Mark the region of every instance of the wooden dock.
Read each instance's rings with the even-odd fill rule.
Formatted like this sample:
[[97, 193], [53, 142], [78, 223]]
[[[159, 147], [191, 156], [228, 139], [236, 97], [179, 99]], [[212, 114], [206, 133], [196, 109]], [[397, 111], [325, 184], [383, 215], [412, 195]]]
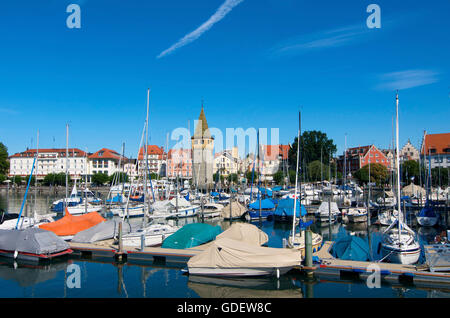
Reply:
[[445, 285], [450, 289], [450, 272], [431, 272], [427, 265], [407, 265], [378, 262], [365, 262], [335, 259], [330, 253], [333, 242], [327, 240], [320, 250], [312, 255], [319, 257], [320, 261], [319, 264], [315, 264], [313, 271], [316, 276], [333, 276], [338, 279], [349, 278], [364, 280], [374, 273], [375, 264], [380, 272], [382, 281], [391, 282], [412, 283], [415, 285], [427, 286], [440, 285]]
[[[381, 278], [381, 282], [388, 282], [392, 284], [413, 284], [418, 287], [429, 287], [450, 288], [450, 272], [432, 272], [427, 265], [407, 265], [377, 262], [365, 262], [335, 259], [330, 253], [333, 242], [327, 240], [318, 252], [312, 254], [320, 260], [311, 268], [307, 268], [303, 265], [293, 269], [302, 272], [306, 270], [312, 271], [319, 278], [325, 277], [329, 279], [338, 280], [355, 280], [366, 281], [369, 276], [373, 274], [375, 268], [380, 271]], [[95, 259], [107, 259], [114, 262], [125, 262], [133, 264], [148, 264], [149, 267], [156, 262], [160, 265], [163, 264], [177, 264], [182, 265], [186, 264], [191, 257], [196, 255], [204, 250], [209, 244], [186, 249], [170, 249], [158, 247], [146, 247], [142, 250], [135, 247], [124, 247], [120, 253], [118, 247], [111, 239], [93, 244], [79, 243], [69, 243], [71, 248], [74, 252], [74, 256], [83, 256], [95, 261]]]
[[90, 243], [77, 243], [69, 242], [70, 247], [74, 252], [75, 255], [79, 255], [93, 259], [100, 258], [122, 259], [128, 262], [151, 262], [158, 261], [170, 263], [186, 263], [192, 257], [203, 251], [208, 246], [207, 244], [193, 248], [183, 249], [172, 249], [157, 247], [145, 247], [142, 251], [140, 248], [123, 246], [122, 251], [119, 251], [118, 245], [112, 240], [105, 240], [94, 244]]

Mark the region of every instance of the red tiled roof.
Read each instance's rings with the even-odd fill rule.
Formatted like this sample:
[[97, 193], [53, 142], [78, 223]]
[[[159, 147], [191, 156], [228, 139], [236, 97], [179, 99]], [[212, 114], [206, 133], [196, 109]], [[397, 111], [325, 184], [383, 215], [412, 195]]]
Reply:
[[[147, 148], [147, 154], [150, 155], [159, 155], [159, 158], [162, 159], [163, 154], [164, 156], [164, 151], [163, 147], [159, 147], [155, 145], [148, 145]], [[143, 159], [144, 147], [141, 147], [139, 151], [138, 159], [141, 160]]]
[[[58, 153], [60, 157], [65, 157], [66, 153], [66, 148], [48, 149], [43, 148], [38, 150], [39, 153]], [[34, 157], [36, 153], [37, 149], [30, 149], [20, 153], [17, 153], [9, 157], [10, 158], [30, 157]], [[69, 157], [73, 156], [78, 157], [82, 157], [86, 156], [86, 152], [83, 151], [77, 148], [69, 148], [68, 151]]]
[[103, 148], [98, 151], [87, 157], [90, 159], [113, 159], [118, 160], [122, 157], [120, 154], [113, 150], [105, 148]]
[[431, 154], [449, 154], [450, 152], [450, 133], [444, 133], [442, 134], [429, 134], [425, 135], [425, 138], [424, 143], [422, 146], [421, 153], [423, 156], [424, 152], [424, 148], [426, 152], [427, 155], [429, 152], [430, 147], [432, 151], [435, 150], [435, 152], [431, 152]]
[[290, 147], [290, 145], [262, 145], [261, 148], [262, 154], [264, 159], [267, 160], [277, 160], [280, 155], [283, 161], [284, 160], [288, 159], [288, 155]]

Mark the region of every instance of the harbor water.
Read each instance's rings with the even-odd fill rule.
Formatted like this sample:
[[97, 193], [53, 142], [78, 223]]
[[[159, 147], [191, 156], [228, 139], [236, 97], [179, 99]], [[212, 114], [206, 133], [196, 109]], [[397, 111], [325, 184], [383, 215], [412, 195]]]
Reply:
[[[441, 288], [427, 288], [408, 285], [383, 283], [379, 288], [369, 288], [365, 281], [347, 279], [335, 280], [318, 277], [311, 279], [299, 273], [282, 275], [279, 280], [271, 278], [224, 279], [195, 277], [182, 274], [183, 264], [139, 264], [131, 263], [117, 264], [111, 259], [83, 259], [71, 256], [48, 264], [31, 265], [17, 264], [6, 258], [0, 258], [0, 297], [5, 298], [132, 298], [138, 297], [159, 298], [281, 298], [362, 297], [383, 297], [387, 298], [410, 297], [450, 297], [450, 290]], [[312, 226], [313, 231], [322, 235], [324, 241], [335, 240], [348, 235], [355, 235], [367, 241], [371, 248], [373, 260], [381, 259], [378, 247], [383, 229], [378, 225], [336, 223], [330, 226]], [[267, 234], [269, 238], [268, 247], [283, 247], [283, 239], [288, 237], [292, 224], [264, 220], [252, 222]], [[35, 197], [31, 190], [24, 211], [31, 215], [36, 201], [36, 211], [41, 214], [51, 213], [50, 206], [53, 201], [60, 198], [53, 195], [39, 194]], [[0, 209], [13, 213], [19, 213], [24, 194], [4, 191], [0, 193]], [[422, 245], [432, 242], [442, 229], [438, 228], [423, 228], [413, 227], [417, 234]], [[203, 222], [200, 216], [170, 221], [181, 226], [187, 223]], [[230, 221], [204, 219], [205, 223], [220, 225], [224, 230], [230, 226]], [[74, 284], [73, 274], [79, 275], [79, 285]], [[112, 217], [105, 212], [102, 212], [105, 217]], [[422, 254], [420, 263], [425, 259]], [[141, 220], [132, 220], [132, 222], [141, 222]]]

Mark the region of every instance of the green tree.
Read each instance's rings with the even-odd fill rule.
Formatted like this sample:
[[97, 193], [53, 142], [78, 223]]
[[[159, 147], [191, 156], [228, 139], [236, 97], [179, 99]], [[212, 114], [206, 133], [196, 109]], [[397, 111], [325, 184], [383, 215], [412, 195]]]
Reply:
[[308, 175], [310, 180], [313, 181], [321, 181], [321, 179], [325, 180], [329, 180], [329, 167], [318, 160], [317, 160], [310, 163], [307, 168], [308, 170]]
[[[313, 161], [320, 160], [322, 155], [322, 163], [328, 162], [328, 158], [332, 158], [333, 154], [338, 150], [332, 139], [329, 139], [326, 134], [320, 131], [313, 131], [305, 131], [301, 136], [301, 144], [300, 153], [303, 161], [305, 162], [306, 166]], [[288, 159], [290, 168], [295, 170], [295, 166], [297, 161], [297, 155], [298, 139], [296, 136], [293, 143], [289, 151]]]
[[92, 175], [91, 182], [96, 185], [103, 185], [109, 181], [109, 178], [107, 174], [103, 173], [96, 173]]
[[12, 184], [21, 185], [22, 183], [23, 178], [20, 176], [12, 176], [14, 177], [10, 177], [11, 182]]
[[[296, 172], [293, 170], [289, 170], [289, 178], [290, 184], [294, 185], [295, 187]], [[299, 175], [298, 181], [300, 181], [300, 177]]]
[[[30, 186], [34, 186], [35, 184], [35, 180], [36, 180], [34, 175], [32, 176], [31, 177]], [[25, 184], [27, 184], [30, 177], [29, 175], [24, 178]]]
[[[389, 177], [389, 173], [386, 167], [383, 165], [376, 163], [372, 164], [370, 164], [370, 182], [376, 182], [377, 186], [383, 184], [387, 182]], [[369, 180], [369, 165], [366, 165], [354, 173], [354, 177], [357, 179], [360, 184], [367, 183]]]
[[[247, 171], [245, 175], [248, 183], [251, 183], [252, 181], [252, 171], [250, 170], [251, 171]], [[254, 171], [254, 175], [253, 180], [254, 183], [257, 182], [258, 178], [258, 172], [256, 171]]]
[[238, 175], [234, 173], [233, 173], [229, 175], [228, 176], [227, 178], [228, 182], [233, 183], [238, 183]]
[[9, 168], [8, 154], [8, 150], [6, 146], [2, 143], [0, 141], [0, 174], [6, 176], [8, 172]]
[[150, 173], [149, 175], [152, 181], [153, 180], [157, 180], [159, 179], [159, 175], [156, 173]]
[[444, 187], [448, 186], [449, 182], [448, 178], [449, 174], [448, 168], [441, 168], [437, 167], [431, 169], [432, 181], [431, 179], [433, 188], [434, 187], [438, 187], [439, 186]]
[[420, 179], [419, 178], [419, 163], [416, 161], [412, 160], [408, 160], [408, 161], [403, 162], [400, 169], [402, 174], [401, 179], [403, 181], [407, 184], [409, 184], [410, 183], [412, 178], [414, 178], [414, 182], [415, 184], [419, 184]]
[[[59, 185], [61, 186], [65, 186], [66, 178], [66, 177], [65, 173], [57, 173], [59, 174], [50, 173], [45, 176], [43, 182], [42, 180], [43, 185], [47, 186], [51, 186], [49, 185], [55, 186]], [[72, 180], [71, 179], [70, 174], [68, 177], [68, 183], [70, 184]]]
[[[121, 183], [124, 182], [128, 182], [128, 178], [129, 179], [127, 174], [123, 172], [116, 172], [109, 176], [109, 183], [112, 184], [115, 180], [116, 184], [117, 182]], [[153, 180], [153, 177], [152, 178]]]
[[274, 175], [273, 173], [273, 178], [274, 182], [278, 185], [284, 185], [284, 175], [283, 171], [277, 171]]

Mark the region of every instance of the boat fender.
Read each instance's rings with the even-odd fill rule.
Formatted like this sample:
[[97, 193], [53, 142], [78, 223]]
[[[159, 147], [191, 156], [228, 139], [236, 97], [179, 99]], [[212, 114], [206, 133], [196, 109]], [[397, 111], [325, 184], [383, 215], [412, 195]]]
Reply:
[[381, 242], [379, 242], [378, 245], [377, 250], [377, 254], [380, 254], [381, 248]]
[[15, 250], [13, 255], [14, 259], [17, 259], [18, 253], [18, 252], [19, 251]]

